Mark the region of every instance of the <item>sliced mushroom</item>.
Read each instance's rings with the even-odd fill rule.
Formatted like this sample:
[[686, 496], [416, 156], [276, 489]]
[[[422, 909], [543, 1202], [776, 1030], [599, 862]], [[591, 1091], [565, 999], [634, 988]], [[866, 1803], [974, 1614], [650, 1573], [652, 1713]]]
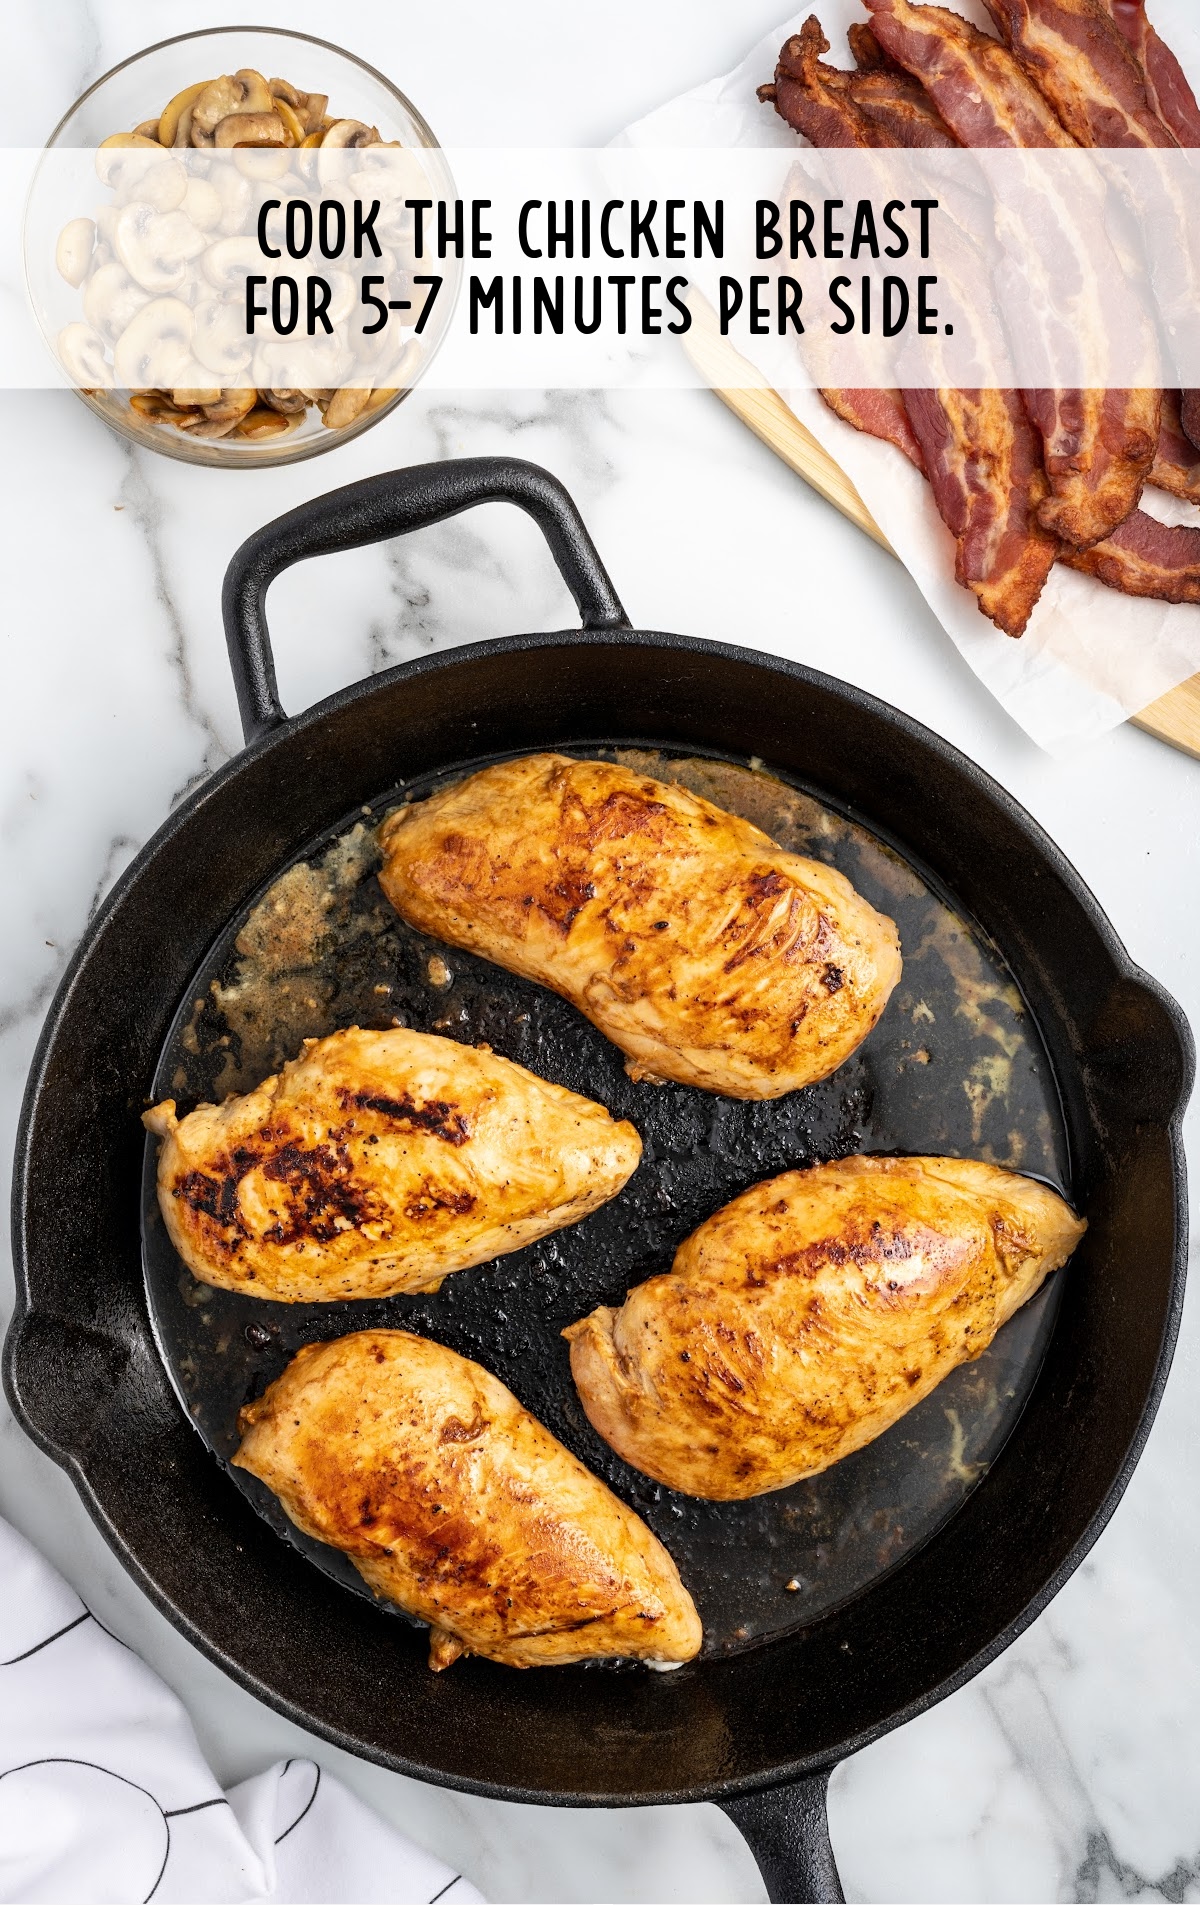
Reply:
[[215, 288], [222, 291], [241, 290], [248, 275], [254, 272], [261, 272], [264, 260], [256, 238], [245, 235], [232, 235], [217, 240], [204, 251], [202, 265], [204, 275]]
[[141, 122], [134, 130], [135, 135], [146, 138], [156, 143], [162, 144], [159, 132], [160, 122], [158, 118]]
[[56, 347], [60, 363], [71, 382], [83, 390], [107, 389], [112, 387], [112, 374], [107, 362], [104, 339], [87, 323], [75, 321], [64, 328], [59, 334]]
[[283, 121], [276, 111], [231, 113], [219, 122], [214, 131], [214, 144], [219, 150], [243, 146], [257, 146], [280, 147], [288, 145], [288, 135]]
[[204, 438], [218, 438], [230, 434], [255, 407], [257, 394], [254, 389], [234, 389], [220, 390], [213, 402], [205, 406], [201, 414], [186, 424], [189, 435]]
[[172, 149], [179, 150], [186, 149], [191, 150], [193, 145], [191, 136], [193, 107], [189, 105], [184, 110], [179, 121]]
[[277, 184], [288, 175], [292, 159], [292, 148], [286, 145], [266, 147], [240, 145], [230, 149], [230, 156], [238, 170], [253, 184]]
[[291, 104], [286, 99], [276, 96], [274, 111], [284, 125], [288, 143], [295, 147], [302, 146], [307, 129], [305, 124]]
[[230, 153], [211, 160], [208, 181], [217, 194], [223, 207], [217, 229], [224, 235], [233, 235], [241, 231], [247, 220], [251, 198], [251, 189], [247, 179], [238, 168]]
[[328, 97], [322, 94], [303, 92], [282, 79], [271, 78], [268, 83], [271, 92], [277, 102], [282, 101], [292, 108], [303, 127], [303, 131], [306, 135], [318, 130], [326, 113]]
[[322, 274], [332, 290], [327, 316], [336, 329], [354, 310], [358, 301], [358, 288], [352, 275], [338, 266], [328, 267]]
[[[139, 148], [146, 149], [155, 149], [159, 143], [156, 138], [149, 138], [139, 131], [114, 133], [99, 143], [98, 152], [113, 152]], [[100, 163], [97, 159], [97, 170], [100, 174]]]
[[259, 406], [250, 411], [238, 426], [237, 435], [249, 439], [260, 439], [280, 434], [291, 427], [289, 419], [278, 411], [265, 407]]
[[156, 160], [144, 162], [139, 152], [137, 165], [128, 165], [122, 169], [120, 178], [114, 187], [115, 202], [119, 207], [138, 199], [161, 212], [173, 211], [182, 205], [188, 186], [188, 173], [178, 160], [161, 156]]
[[114, 352], [114, 371], [117, 384], [124, 389], [170, 389], [177, 386], [188, 387], [193, 381], [194, 358], [192, 351], [194, 320], [190, 308], [178, 299], [165, 297], [152, 300], [137, 313], [118, 339]]
[[305, 389], [313, 386], [334, 389], [354, 373], [353, 361], [337, 334], [309, 339], [300, 337], [263, 339], [255, 350], [250, 375], [260, 391], [271, 389]]
[[381, 143], [377, 128], [367, 126], [364, 122], [353, 119], [337, 119], [324, 133], [322, 145], [326, 150], [368, 147]]
[[265, 404], [285, 415], [293, 415], [301, 413], [307, 408], [310, 400], [304, 391], [297, 389], [263, 389], [259, 394]]
[[184, 88], [173, 97], [163, 111], [158, 122], [158, 139], [163, 146], [178, 147], [187, 146], [191, 121], [189, 115], [187, 128], [182, 126], [183, 115], [192, 108], [196, 100], [212, 82], [201, 81]]
[[190, 413], [176, 408], [162, 391], [155, 389], [133, 391], [129, 399], [130, 407], [136, 414], [157, 425], [168, 425], [185, 426]]
[[210, 299], [198, 304], [194, 311], [195, 324], [193, 346], [196, 359], [208, 369], [230, 382], [244, 370], [251, 358], [251, 345], [245, 334], [244, 314], [237, 304]]
[[118, 194], [127, 188], [128, 182], [142, 177], [151, 163], [162, 158], [162, 149], [157, 143], [133, 134], [118, 134], [103, 142], [97, 149], [94, 162], [96, 173], [102, 184]]
[[113, 233], [113, 248], [133, 279], [147, 291], [161, 293], [175, 291], [183, 283], [188, 262], [205, 251], [206, 241], [182, 211], [159, 213], [140, 201], [134, 201], [120, 212]]
[[94, 222], [87, 217], [79, 217], [69, 221], [60, 234], [56, 249], [56, 266], [61, 276], [72, 286], [78, 288], [83, 282], [90, 268], [94, 252], [97, 234]]
[[169, 394], [172, 402], [176, 407], [183, 409], [201, 409], [218, 404], [222, 395], [221, 388], [172, 389]]
[[102, 335], [110, 345], [114, 345], [142, 308], [150, 301], [147, 293], [131, 279], [121, 262], [114, 260], [93, 273], [84, 289], [83, 310], [88, 323]]
[[236, 74], [223, 76], [211, 82], [200, 91], [193, 103], [192, 132], [213, 133], [220, 122], [231, 114], [255, 114], [272, 112], [273, 100], [266, 81], [255, 69], [240, 69]]
[[90, 261], [85, 283], [89, 281], [102, 267], [112, 262], [114, 257], [111, 247], [101, 239], [96, 245]]
[[343, 428], [353, 422], [366, 409], [371, 393], [368, 387], [347, 387], [336, 391], [324, 412], [324, 424], [330, 428]]
[[401, 387], [373, 389], [364, 408], [364, 414], [371, 413], [382, 408], [392, 400], [401, 394]]
[[188, 179], [186, 191], [180, 208], [199, 231], [212, 231], [220, 224], [224, 211], [223, 199], [211, 182], [197, 177]]

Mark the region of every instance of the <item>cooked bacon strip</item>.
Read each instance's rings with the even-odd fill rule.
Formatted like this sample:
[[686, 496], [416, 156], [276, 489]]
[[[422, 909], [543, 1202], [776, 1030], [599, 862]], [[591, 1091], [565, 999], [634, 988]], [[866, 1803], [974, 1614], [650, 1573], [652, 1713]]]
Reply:
[[908, 415], [904, 394], [898, 389], [821, 389], [820, 395], [833, 412], [860, 432], [891, 443], [902, 452], [917, 469], [926, 474], [925, 460]]
[[759, 100], [773, 104], [786, 122], [820, 148], [951, 147], [958, 143], [941, 119], [923, 87], [902, 71], [873, 70], [853, 73], [825, 64], [821, 56], [829, 51], [829, 43], [816, 17], [811, 15], [781, 49], [774, 82], [758, 89]]
[[758, 87], [757, 97], [765, 103], [772, 103], [788, 124], [808, 138], [814, 146], [826, 148], [868, 148], [872, 145], [869, 129], [849, 93], [847, 83], [851, 75], [823, 64], [821, 56], [831, 49], [817, 18], [809, 15], [798, 34], [791, 36], [781, 49], [773, 83]]
[[1105, 0], [1113, 18], [1140, 62], [1151, 105], [1182, 147], [1200, 148], [1200, 106], [1176, 56], [1159, 36], [1147, 18], [1144, 0]]
[[956, 14], [936, 5], [912, 5], [909, 0], [864, 0], [872, 15], [872, 31], [885, 50], [924, 85], [944, 122], [964, 145], [978, 147], [1072, 147], [1075, 143], [1009, 50]]
[[1184, 392], [1181, 405], [1181, 425], [1184, 433], [1193, 445], [1200, 449], [1200, 391], [1193, 391]]
[[1090, 147], [1175, 147], [1178, 143], [1151, 105], [1140, 66], [1103, 0], [983, 0], [1003, 40], [1078, 143]]
[[[1158, 394], [1145, 391], [1067, 391], [1030, 393], [1029, 414], [1043, 436], [1051, 494], [1039, 503], [1038, 516], [1044, 530], [1082, 547], [1105, 537], [1136, 505], [1154, 458], [1159, 429]], [[1064, 129], [1009, 50], [957, 17], [936, 6], [912, 6], [909, 0], [866, 0], [874, 15], [873, 29], [887, 49], [924, 79], [946, 121], [971, 145], [1074, 148], [1076, 142]]]
[[904, 70], [882, 47], [867, 22], [855, 22], [846, 30], [851, 54], [860, 73], [879, 71], [898, 73]]
[[1026, 407], [1043, 440], [1045, 465], [1053, 494], [1037, 509], [1040, 522], [1068, 543], [1084, 548], [1103, 539], [1136, 507], [1155, 458], [1160, 435], [1162, 398], [1157, 390], [1088, 390], [1066, 391], [1035, 390], [1024, 392]]
[[1062, 558], [1071, 566], [1126, 594], [1156, 599], [1170, 603], [1200, 605], [1200, 529], [1165, 526], [1139, 510], [1118, 527], [1109, 538], [1086, 551], [1073, 551]]
[[1148, 479], [1150, 484], [1185, 501], [1200, 502], [1200, 449], [1189, 439], [1182, 426], [1180, 394], [1176, 392], [1166, 392], [1163, 396], [1162, 420], [1157, 455]]
[[1016, 390], [909, 390], [904, 397], [915, 435], [921, 445], [938, 509], [957, 543], [956, 578], [976, 594], [981, 610], [1004, 632], [1015, 637], [1023, 634], [1058, 553], [1058, 541], [1037, 523], [1036, 510], [1049, 492], [1038, 440]]
[[872, 145], [882, 148], [958, 148], [959, 141], [946, 125], [922, 85], [901, 70], [862, 72], [850, 75], [849, 93], [867, 124]]

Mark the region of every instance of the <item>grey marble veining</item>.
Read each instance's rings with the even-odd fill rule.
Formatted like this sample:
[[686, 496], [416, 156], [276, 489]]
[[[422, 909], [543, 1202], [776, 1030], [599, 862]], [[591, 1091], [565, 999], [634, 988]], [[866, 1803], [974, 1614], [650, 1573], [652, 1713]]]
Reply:
[[[863, 683], [947, 735], [1015, 792], [1077, 863], [1137, 957], [1198, 1015], [1199, 767], [1132, 730], [1121, 730], [1067, 765], [1039, 754], [990, 702], [894, 563], [829, 510], [704, 394], [472, 394], [418, 393], [373, 432], [316, 463], [248, 476], [191, 469], [120, 445], [70, 395], [2, 398], [6, 548], [0, 737], [0, 1146], [7, 1174], [24, 1077], [47, 1002], [89, 914], [177, 799], [238, 748], [240, 736], [220, 631], [219, 584], [228, 556], [251, 529], [317, 491], [399, 463], [502, 451], [546, 463], [573, 491], [634, 622], [773, 649]], [[1033, 1629], [971, 1686], [838, 1770], [830, 1793], [833, 1838], [851, 1899], [1200, 1899], [1200, 1521], [1194, 1455], [1200, 1430], [1200, 1337], [1193, 1298], [1165, 1405], [1127, 1497], [1092, 1555]], [[0, 1509], [46, 1550], [100, 1616], [182, 1693], [219, 1776], [231, 1782], [282, 1754], [309, 1751], [497, 1900], [761, 1899], [753, 1864], [730, 1824], [713, 1808], [584, 1813], [509, 1806], [420, 1786], [326, 1748], [232, 1686], [162, 1620], [110, 1555], [67, 1481], [0, 1412]], [[736, 56], [777, 11], [665, 0], [657, 11], [614, 0], [600, 30], [539, 0], [487, 11], [473, 2], [420, 14], [364, 4], [344, 27], [307, 0], [286, 9], [288, 24], [345, 38], [400, 79], [448, 139], [594, 140]], [[497, 505], [398, 544], [311, 563], [281, 579], [269, 598], [284, 703], [297, 710], [354, 677], [440, 646], [571, 623], [574, 611], [532, 524]], [[222, 19], [215, 3], [147, 9], [131, 0], [66, 0], [10, 24], [30, 77], [8, 137], [39, 139], [86, 78], [151, 37]], [[498, 57], [513, 77], [500, 101], [493, 80]]]

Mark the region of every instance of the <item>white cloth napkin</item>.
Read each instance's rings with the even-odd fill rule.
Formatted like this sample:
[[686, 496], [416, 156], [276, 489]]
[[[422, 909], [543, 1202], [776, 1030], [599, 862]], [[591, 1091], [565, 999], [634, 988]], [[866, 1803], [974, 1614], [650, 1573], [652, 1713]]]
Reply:
[[135, 1654], [101, 1628], [71, 1588], [19, 1534], [0, 1520], [0, 1900], [9, 1905], [64, 1901], [64, 1905], [138, 1905], [210, 1905], [270, 1899], [293, 1905], [434, 1905], [470, 1905], [481, 1896], [468, 1881], [391, 1829], [328, 1773], [309, 1760], [284, 1760], [223, 1794], [204, 1759], [180, 1702]]

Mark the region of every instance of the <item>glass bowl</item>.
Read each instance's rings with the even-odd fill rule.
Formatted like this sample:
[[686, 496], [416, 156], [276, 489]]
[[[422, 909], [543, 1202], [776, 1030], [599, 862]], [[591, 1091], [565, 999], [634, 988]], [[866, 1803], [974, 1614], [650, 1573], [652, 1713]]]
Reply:
[[[47, 141], [46, 154], [96, 148], [113, 133], [126, 132], [153, 118], [186, 87], [246, 68], [284, 79], [300, 91], [327, 95], [331, 114], [377, 126], [382, 141], [422, 150], [421, 163], [435, 197], [454, 198], [454, 184], [431, 128], [412, 103], [385, 76], [349, 52], [316, 37], [270, 27], [226, 27], [193, 32], [158, 43], [125, 60], [94, 83], [67, 112]], [[328, 427], [316, 406], [290, 417], [280, 433], [256, 440], [233, 436], [195, 438], [168, 423], [154, 423], [132, 406], [128, 390], [76, 389], [82, 400], [113, 429], [132, 442], [183, 461], [224, 468], [261, 468], [313, 457], [363, 433], [403, 401], [440, 344], [452, 312], [459, 280], [454, 258], [438, 266], [447, 280], [420, 343], [419, 361], [386, 398], [339, 427]], [[26, 209], [24, 235], [26, 281], [43, 336], [56, 358], [55, 341], [64, 325], [80, 316], [80, 291], [65, 283], [54, 269], [55, 236], [65, 219], [87, 209], [76, 197], [69, 206], [64, 199], [66, 172], [43, 157]], [[81, 189], [77, 172], [72, 190]]]

